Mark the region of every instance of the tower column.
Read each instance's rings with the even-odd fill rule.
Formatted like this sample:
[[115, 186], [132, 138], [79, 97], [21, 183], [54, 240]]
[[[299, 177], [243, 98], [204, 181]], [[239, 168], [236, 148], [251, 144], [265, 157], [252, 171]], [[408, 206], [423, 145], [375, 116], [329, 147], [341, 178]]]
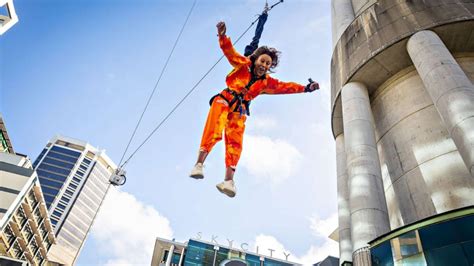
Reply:
[[351, 24], [355, 17], [355, 16], [351, 0], [331, 0], [332, 30], [333, 47], [335, 45], [347, 27]]
[[352, 253], [351, 226], [349, 202], [349, 195], [348, 178], [346, 164], [346, 154], [345, 149], [344, 134], [341, 134], [336, 137], [336, 149], [337, 171], [337, 193], [338, 199], [339, 243], [339, 258], [340, 262], [352, 262]]
[[380, 165], [375, 138], [374, 123], [367, 89], [364, 84], [356, 82], [351, 82], [344, 86], [341, 93], [345, 142], [346, 162], [349, 185], [349, 201], [351, 225], [350, 224], [353, 252], [353, 259], [354, 265], [363, 265], [356, 262], [359, 261], [370, 261], [370, 256], [368, 247], [368, 242], [385, 233], [390, 229], [386, 203], [382, 182]]
[[437, 34], [431, 31], [421, 31], [414, 34], [409, 40], [407, 44], [407, 50], [432, 100], [459, 152], [471, 175], [474, 176], [474, 86], [444, 44]]

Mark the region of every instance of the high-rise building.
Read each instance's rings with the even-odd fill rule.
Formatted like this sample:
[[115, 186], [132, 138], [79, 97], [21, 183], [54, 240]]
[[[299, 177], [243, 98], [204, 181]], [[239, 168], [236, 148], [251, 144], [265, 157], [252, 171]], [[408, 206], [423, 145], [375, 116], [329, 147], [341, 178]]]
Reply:
[[423, 1], [403, 0], [332, 0], [332, 26], [334, 47], [331, 65], [332, 130], [336, 142], [338, 193], [340, 261], [361, 265], [474, 265], [474, 12], [474, 2], [459, 0], [427, 0]]
[[27, 157], [10, 153], [0, 153], [0, 256], [4, 256], [22, 260], [32, 265], [44, 265], [47, 261], [47, 253], [51, 246], [55, 241], [52, 226], [49, 219], [48, 214], [36, 173], [33, 171], [31, 163]]
[[302, 264], [294, 263], [288, 260], [283, 260], [249, 251], [245, 243], [239, 248], [231, 246], [227, 246], [213, 242], [205, 241], [201, 239], [191, 239], [184, 243], [157, 238], [155, 242], [151, 266], [195, 266], [206, 265], [213, 266], [217, 265], [224, 266], [296, 266]]
[[55, 241], [52, 226], [50, 221], [37, 176], [33, 169], [30, 161], [26, 156], [14, 153], [2, 118], [0, 114], [0, 133], [2, 144], [0, 154], [0, 265], [44, 265], [47, 261], [47, 253], [51, 246]]
[[46, 203], [57, 240], [57, 244], [52, 247], [48, 255], [51, 260], [68, 265], [74, 264], [78, 256], [98, 211], [110, 186], [108, 181], [111, 174], [116, 170], [116, 166], [106, 154], [104, 150], [100, 150], [82, 141], [62, 136], [58, 136], [49, 141], [34, 163], [34, 167], [37, 172]]

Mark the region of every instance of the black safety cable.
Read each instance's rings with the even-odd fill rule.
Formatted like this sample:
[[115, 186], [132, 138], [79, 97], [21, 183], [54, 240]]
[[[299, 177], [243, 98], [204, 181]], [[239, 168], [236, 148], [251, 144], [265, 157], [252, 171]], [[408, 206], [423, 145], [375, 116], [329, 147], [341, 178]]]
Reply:
[[121, 164], [130, 145], [142, 120], [143, 117], [155, 92], [166, 69], [168, 64], [182, 34], [191, 14], [196, 4], [197, 0], [195, 0], [187, 16], [185, 21], [182, 26], [180, 31], [177, 37], [170, 53], [164, 65], [152, 91], [148, 99], [144, 109], [141, 115], [131, 136], [124, 152], [120, 160], [119, 166]]
[[[186, 94], [173, 108], [157, 126], [148, 136], [135, 150], [122, 165], [119, 164], [121, 169], [122, 168], [123, 168], [138, 151], [151, 137], [167, 120], [174, 112], [186, 99], [197, 87], [204, 79], [217, 65], [224, 57], [224, 55], [222, 55], [211, 67], [202, 77]], [[253, 21], [249, 27], [239, 36], [233, 44], [234, 45], [244, 36], [253, 25], [257, 22], [259, 18], [257, 18], [257, 19]], [[267, 13], [268, 12], [272, 9], [279, 4], [284, 2], [284, 0], [279, 0], [279, 1], [268, 8]]]

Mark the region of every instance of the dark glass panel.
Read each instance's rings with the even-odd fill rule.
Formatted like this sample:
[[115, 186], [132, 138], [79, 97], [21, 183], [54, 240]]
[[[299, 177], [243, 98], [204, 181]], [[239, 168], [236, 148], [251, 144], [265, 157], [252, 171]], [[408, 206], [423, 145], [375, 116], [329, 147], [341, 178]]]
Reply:
[[42, 163], [41, 163], [38, 168], [38, 169], [42, 170], [46, 170], [54, 173], [58, 173], [63, 175], [68, 176], [71, 171], [69, 170], [63, 169], [55, 166]]
[[273, 260], [266, 258], [264, 262], [264, 265], [267, 266], [290, 266], [293, 264], [285, 263]]
[[419, 229], [419, 233], [421, 241], [423, 246], [423, 250], [429, 250], [439, 248], [450, 245], [466, 241], [474, 240], [474, 215], [471, 216], [459, 218], [432, 225]]
[[462, 246], [464, 253], [465, 254], [469, 264], [472, 265], [474, 265], [474, 240], [471, 241], [462, 243]]
[[46, 207], [50, 208], [49, 207], [54, 200], [55, 197], [54, 196], [43, 194], [45, 195], [43, 195], [48, 206]]
[[371, 249], [372, 265], [375, 266], [390, 265], [394, 265], [392, 252], [391, 249], [391, 241], [387, 241]]
[[59, 191], [59, 189], [47, 187], [45, 186], [43, 186], [42, 189], [43, 193], [46, 194], [57, 195], [57, 194]]
[[217, 252], [216, 259], [216, 265], [221, 265], [219, 264], [226, 260], [228, 259], [228, 257], [229, 249], [223, 248], [221, 246]]
[[260, 257], [258, 256], [253, 255], [249, 254], [246, 254], [245, 256], [245, 260], [246, 260], [249, 266], [260, 266]]
[[40, 184], [52, 187], [59, 189], [62, 187], [63, 183], [58, 182], [48, 179], [40, 177], [39, 179], [40, 183]]
[[427, 262], [429, 266], [447, 266], [445, 265], [454, 266], [473, 266], [469, 264], [461, 246], [459, 245], [452, 245], [446, 246], [441, 248], [425, 251], [425, 257]]
[[71, 200], [64, 196], [60, 198], [62, 199], [61, 200], [65, 202], [66, 203], [67, 203]]
[[69, 170], [71, 170], [74, 166], [74, 164], [63, 162], [53, 158], [51, 158], [48, 156], [42, 161], [42, 165], [44, 163], [46, 163], [60, 167], [65, 168]]
[[188, 246], [186, 254], [186, 259], [184, 265], [213, 265], [214, 253], [213, 245], [211, 245], [195, 241], [194, 240], [190, 240], [188, 244]]
[[41, 159], [42, 159], [44, 155], [47, 150], [48, 149], [43, 149], [42, 151], [36, 159], [34, 163], [33, 164], [33, 168], [37, 168], [36, 167]]
[[173, 253], [173, 255], [171, 263], [172, 264], [178, 265], [180, 258], [180, 254], [178, 253]]
[[51, 150], [59, 152], [65, 154], [70, 155], [74, 157], [79, 157], [81, 153], [79, 152], [67, 149], [57, 146], [53, 146], [51, 149]]
[[48, 157], [51, 157], [65, 161], [75, 164], [77, 161], [77, 157], [72, 157], [65, 155], [52, 151], [51, 150], [48, 154]]
[[46, 177], [50, 179], [57, 180], [63, 182], [66, 180], [67, 176], [61, 175], [60, 175], [53, 173], [41, 170], [42, 169], [38, 169], [37, 172], [38, 176], [41, 177]]

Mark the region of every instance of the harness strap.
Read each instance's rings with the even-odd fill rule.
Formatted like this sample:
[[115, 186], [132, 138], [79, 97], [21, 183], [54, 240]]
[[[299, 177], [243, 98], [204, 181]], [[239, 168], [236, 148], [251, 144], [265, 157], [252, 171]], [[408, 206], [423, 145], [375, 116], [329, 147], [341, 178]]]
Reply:
[[[244, 105], [245, 109], [245, 114], [250, 117], [250, 109], [249, 109], [251, 101], [248, 101], [243, 99], [245, 95], [242, 93], [238, 93], [226, 87], [225, 91], [231, 94], [234, 97], [230, 101], [220, 93], [217, 94], [213, 96], [210, 100], [209, 104], [212, 105], [213, 102], [216, 97], [220, 97], [222, 98], [228, 103], [229, 107], [231, 107], [235, 104], [236, 104], [235, 109], [234, 107], [233, 112], [239, 112], [241, 116], [243, 114], [243, 110], [242, 105]], [[252, 77], [248, 84], [244, 87], [248, 90], [256, 81], [265, 79], [265, 76], [258, 78], [252, 75]]]

